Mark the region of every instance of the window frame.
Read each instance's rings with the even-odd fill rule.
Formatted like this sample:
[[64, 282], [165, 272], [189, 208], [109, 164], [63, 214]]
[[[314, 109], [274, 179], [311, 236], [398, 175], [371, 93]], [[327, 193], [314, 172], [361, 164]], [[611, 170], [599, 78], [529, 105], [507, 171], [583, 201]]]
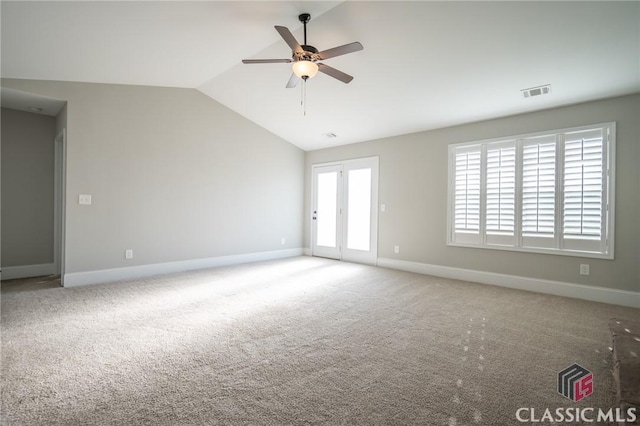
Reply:
[[[615, 166], [616, 122], [601, 123], [480, 140], [452, 144], [448, 144], [447, 219], [447, 246], [559, 255], [613, 260], [615, 244]], [[591, 251], [564, 247], [563, 217], [564, 213], [564, 166], [565, 134], [573, 133], [601, 128], [603, 132], [602, 142], [603, 146], [602, 155], [603, 172], [602, 187], [602, 226], [601, 251]], [[555, 191], [553, 247], [539, 247], [523, 246], [524, 233], [523, 226], [523, 147], [529, 140], [546, 136], [555, 138], [556, 149], [555, 164]], [[487, 241], [486, 219], [487, 209], [486, 201], [487, 193], [487, 146], [496, 146], [515, 141], [516, 151], [516, 187], [513, 243], [495, 244]], [[471, 150], [473, 146], [481, 151], [480, 176], [480, 224], [478, 234], [473, 234], [477, 238], [467, 238], [461, 241], [456, 240], [455, 223], [455, 211], [456, 153], [461, 149]]]

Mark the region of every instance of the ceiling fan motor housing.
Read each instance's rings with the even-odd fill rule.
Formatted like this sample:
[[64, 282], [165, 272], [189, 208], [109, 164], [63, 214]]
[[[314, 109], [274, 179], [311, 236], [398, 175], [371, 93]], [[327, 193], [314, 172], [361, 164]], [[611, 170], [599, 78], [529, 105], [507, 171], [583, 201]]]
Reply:
[[293, 57], [294, 61], [306, 60], [309, 61], [316, 61], [320, 59], [317, 54], [318, 50], [314, 46], [308, 45], [301, 45], [303, 52], [293, 52]]

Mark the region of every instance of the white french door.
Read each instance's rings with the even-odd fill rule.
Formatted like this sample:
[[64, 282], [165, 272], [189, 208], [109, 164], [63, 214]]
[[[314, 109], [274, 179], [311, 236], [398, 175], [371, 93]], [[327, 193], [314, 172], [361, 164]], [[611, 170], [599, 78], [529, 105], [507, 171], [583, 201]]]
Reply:
[[314, 256], [340, 259], [341, 234], [341, 218], [340, 211], [342, 195], [341, 179], [342, 175], [342, 165], [329, 165], [325, 166], [313, 166], [313, 181], [312, 230], [312, 251]]
[[317, 256], [376, 265], [377, 250], [378, 156], [360, 159], [344, 161], [340, 163], [312, 166], [313, 185], [312, 218], [312, 255]]

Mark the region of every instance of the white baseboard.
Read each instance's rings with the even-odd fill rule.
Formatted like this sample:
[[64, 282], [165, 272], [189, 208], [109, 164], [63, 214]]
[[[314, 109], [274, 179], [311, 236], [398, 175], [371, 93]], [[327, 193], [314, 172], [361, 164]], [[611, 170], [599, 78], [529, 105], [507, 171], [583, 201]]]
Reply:
[[2, 280], [16, 279], [33, 277], [51, 275], [56, 273], [55, 263], [47, 263], [49, 264], [28, 265], [22, 266], [4, 267], [2, 268], [1, 277]]
[[378, 266], [422, 274], [492, 285], [561, 296], [605, 303], [631, 307], [640, 308], [640, 292], [636, 292], [570, 283], [494, 273], [413, 262], [382, 258], [378, 258]]
[[263, 261], [298, 256], [304, 254], [301, 248], [235, 255], [210, 258], [189, 260], [111, 269], [71, 273], [64, 274], [63, 287], [71, 287], [140, 278], [171, 273], [210, 268], [246, 263]]

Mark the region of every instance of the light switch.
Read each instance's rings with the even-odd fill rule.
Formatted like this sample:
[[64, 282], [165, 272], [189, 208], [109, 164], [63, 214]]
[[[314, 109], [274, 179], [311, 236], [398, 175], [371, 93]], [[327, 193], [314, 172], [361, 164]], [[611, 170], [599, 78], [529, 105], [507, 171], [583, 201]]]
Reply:
[[79, 194], [79, 204], [82, 205], [91, 205], [92, 203], [92, 196], [90, 195]]
[[380, 210], [381, 212], [385, 212], [386, 210], [386, 206], [385, 204], [381, 204], [380, 206]]

